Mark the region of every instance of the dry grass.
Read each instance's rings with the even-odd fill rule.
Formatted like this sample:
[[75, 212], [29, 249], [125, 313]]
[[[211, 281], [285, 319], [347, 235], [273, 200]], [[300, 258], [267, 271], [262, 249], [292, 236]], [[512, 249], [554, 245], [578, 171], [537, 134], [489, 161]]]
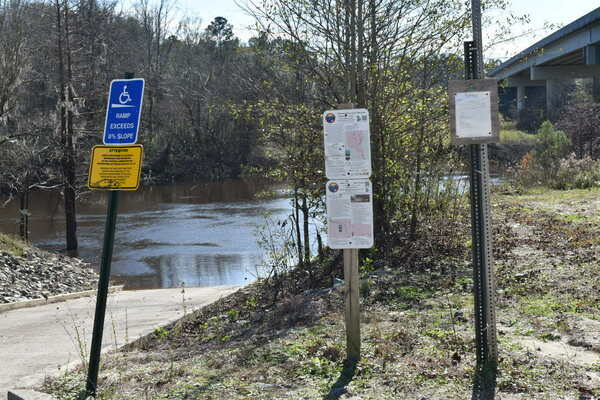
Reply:
[[[105, 359], [101, 377], [102, 399], [334, 399], [338, 398], [373, 399], [464, 399], [469, 397], [474, 364], [473, 308], [471, 272], [464, 255], [436, 257], [423, 252], [413, 264], [393, 263], [363, 277], [362, 322], [362, 361], [353, 369], [343, 364], [345, 342], [342, 292], [334, 289], [300, 291], [275, 302], [258, 286], [251, 286], [196, 313]], [[600, 229], [597, 224], [588, 224], [557, 216], [555, 209], [566, 200], [560, 196], [548, 196], [549, 200], [502, 196], [495, 203], [495, 253], [498, 283], [498, 316], [500, 363], [497, 398], [505, 400], [577, 399], [600, 395], [600, 363], [587, 363], [599, 354], [592, 341], [598, 337], [581, 331], [593, 330], [600, 314], [598, 278], [600, 271], [598, 239]], [[45, 387], [63, 399], [71, 399], [84, 382], [80, 372], [49, 382]], [[568, 358], [527, 344], [546, 343], [573, 349], [589, 358]], [[586, 218], [593, 217], [593, 208], [584, 206], [588, 199], [568, 198], [571, 205], [561, 207], [563, 214], [575, 210]], [[467, 232], [459, 232], [459, 239], [468, 242]]]

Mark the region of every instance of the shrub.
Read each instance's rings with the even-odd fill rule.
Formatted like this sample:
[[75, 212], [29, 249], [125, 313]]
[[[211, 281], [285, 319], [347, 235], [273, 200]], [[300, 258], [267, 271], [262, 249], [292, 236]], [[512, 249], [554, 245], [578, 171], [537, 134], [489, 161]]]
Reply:
[[534, 163], [545, 172], [547, 176], [554, 175], [560, 164], [560, 160], [567, 156], [569, 151], [570, 141], [565, 133], [555, 128], [549, 121], [545, 121], [541, 126], [537, 133], [537, 138], [533, 153]]
[[565, 107], [557, 126], [569, 134], [573, 146], [573, 150], [576, 154], [578, 158], [582, 158], [586, 155], [596, 159], [600, 156], [600, 104], [595, 104], [591, 102], [586, 102], [582, 103], [572, 104]]
[[530, 151], [524, 156], [519, 165], [509, 171], [517, 190], [522, 191], [528, 187], [544, 185], [554, 189], [562, 190], [581, 189], [600, 187], [600, 160], [594, 160], [588, 156], [579, 160], [573, 152], [566, 158], [557, 161], [557, 166], [553, 173], [549, 174], [542, 168]]
[[588, 156], [581, 159], [576, 158], [575, 153], [571, 153], [569, 157], [560, 161], [559, 167], [556, 174], [549, 183], [549, 186], [555, 189], [567, 190], [572, 189], [585, 189], [595, 187], [600, 187], [600, 160], [594, 160]]
[[516, 187], [520, 190], [533, 186], [538, 186], [543, 185], [550, 186], [550, 182], [557, 174], [563, 158], [567, 156], [569, 150], [570, 142], [566, 134], [562, 131], [555, 128], [549, 121], [545, 121], [541, 126], [536, 135], [534, 149], [523, 156], [519, 164], [508, 171], [512, 177]]

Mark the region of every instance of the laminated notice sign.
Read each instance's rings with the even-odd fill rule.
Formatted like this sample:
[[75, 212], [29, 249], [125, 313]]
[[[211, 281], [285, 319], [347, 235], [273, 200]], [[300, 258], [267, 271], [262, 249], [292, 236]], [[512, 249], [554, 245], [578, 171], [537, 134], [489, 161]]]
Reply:
[[369, 113], [367, 109], [349, 109], [347, 110], [327, 110], [323, 115], [326, 178], [331, 179], [359, 179], [371, 177], [371, 163]]
[[137, 190], [139, 186], [141, 172], [143, 149], [142, 145], [114, 146], [99, 145], [93, 147], [88, 180], [88, 188], [95, 190]]
[[490, 92], [467, 92], [455, 94], [456, 128], [456, 135], [460, 138], [476, 138], [482, 136], [492, 136], [492, 126]]
[[466, 80], [458, 81], [454, 80], [449, 82], [449, 109], [451, 134], [452, 142], [456, 144], [469, 144], [490, 143], [499, 141], [499, 117], [498, 84], [495, 79], [482, 79], [480, 80]]
[[337, 249], [369, 248], [373, 246], [373, 197], [371, 182], [367, 179], [354, 179], [350, 180], [334, 180], [327, 182], [326, 187], [328, 238], [329, 247]]

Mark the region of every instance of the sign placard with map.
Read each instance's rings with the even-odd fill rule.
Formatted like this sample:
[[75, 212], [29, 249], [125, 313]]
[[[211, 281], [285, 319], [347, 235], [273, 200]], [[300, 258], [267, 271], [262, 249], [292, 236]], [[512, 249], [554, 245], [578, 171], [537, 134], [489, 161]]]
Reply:
[[348, 109], [344, 110], [326, 110], [323, 115], [326, 177], [330, 179], [362, 179], [371, 177], [371, 163], [369, 113], [367, 109]]
[[346, 249], [369, 248], [373, 246], [373, 199], [372, 186], [369, 179], [354, 179], [350, 180], [330, 180], [326, 185], [327, 218], [328, 234], [328, 243], [331, 248], [338, 249]]

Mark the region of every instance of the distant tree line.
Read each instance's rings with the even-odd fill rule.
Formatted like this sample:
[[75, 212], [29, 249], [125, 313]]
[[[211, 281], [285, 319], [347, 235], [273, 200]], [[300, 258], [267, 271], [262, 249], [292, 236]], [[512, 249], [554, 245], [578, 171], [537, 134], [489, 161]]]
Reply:
[[77, 249], [75, 199], [85, 187], [90, 147], [101, 142], [109, 82], [130, 71], [146, 79], [146, 91], [139, 142], [145, 145], [144, 177], [147, 183], [182, 181], [208, 181], [240, 176], [244, 168], [269, 164], [257, 144], [257, 122], [241, 107], [271, 95], [272, 75], [264, 67], [263, 57], [280, 57], [278, 53], [264, 47], [265, 43], [258, 37], [243, 45], [234, 35], [233, 28], [223, 16], [205, 24], [194, 18], [175, 19], [173, 2], [141, 0], [131, 10], [123, 11], [118, 2], [110, 0], [0, 0], [0, 192], [21, 198], [21, 210], [26, 213], [30, 190], [34, 188], [61, 189], [67, 221], [67, 249]]
[[[463, 168], [462, 161], [448, 141], [446, 81], [462, 77], [462, 41], [468, 37], [470, 18], [467, 2], [442, 0], [250, 0], [246, 10], [256, 18], [257, 34], [246, 43], [240, 42], [227, 20], [220, 16], [207, 24], [191, 18], [176, 19], [170, 0], [139, 0], [131, 10], [123, 11], [115, 0], [0, 0], [0, 173], [2, 190], [22, 197], [33, 187], [60, 187], [64, 195], [67, 220], [67, 249], [76, 249], [75, 199], [85, 180], [90, 147], [101, 140], [108, 83], [128, 71], [147, 80], [140, 138], [146, 149], [145, 176], [147, 182], [218, 180], [251, 172], [286, 180], [293, 192], [292, 235], [296, 257], [301, 263], [311, 259], [309, 231], [312, 219], [322, 217], [324, 184], [321, 115], [324, 110], [346, 102], [369, 109], [371, 121], [376, 239], [375, 253], [392, 256], [394, 246], [442, 232], [434, 226], [441, 216], [447, 222], [455, 212], [460, 187], [448, 178]], [[507, 0], [488, 0], [485, 8], [506, 8]], [[445, 244], [459, 238], [446, 235]]]

